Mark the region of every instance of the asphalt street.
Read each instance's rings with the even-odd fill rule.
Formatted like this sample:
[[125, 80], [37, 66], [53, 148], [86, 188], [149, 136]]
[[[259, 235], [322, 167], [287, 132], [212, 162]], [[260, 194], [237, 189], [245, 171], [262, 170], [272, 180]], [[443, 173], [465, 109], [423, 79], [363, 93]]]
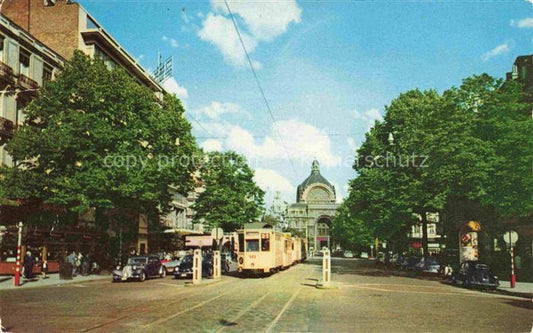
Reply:
[[531, 332], [533, 322], [533, 304], [531, 299], [465, 289], [444, 284], [440, 280], [414, 277], [375, 266], [374, 262], [333, 258], [332, 265], [334, 289], [318, 289], [314, 286], [321, 275], [321, 261], [310, 261], [268, 277], [248, 278], [224, 276], [220, 282], [192, 287], [186, 286], [186, 280], [176, 280], [169, 276], [163, 279], [153, 279], [143, 282], [112, 283], [106, 280], [15, 290], [0, 291], [0, 317], [5, 328], [12, 332], [216, 332], [227, 330], [245, 332], [256, 331], [286, 331], [399, 332]]

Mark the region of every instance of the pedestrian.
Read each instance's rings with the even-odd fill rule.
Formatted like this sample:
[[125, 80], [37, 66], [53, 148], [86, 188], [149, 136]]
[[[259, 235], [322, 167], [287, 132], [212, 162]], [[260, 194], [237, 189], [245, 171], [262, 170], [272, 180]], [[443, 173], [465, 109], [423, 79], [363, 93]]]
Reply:
[[82, 270], [81, 268], [83, 256], [81, 253], [82, 252], [79, 252], [76, 258], [76, 264], [77, 272], [80, 274], [82, 274]]
[[71, 266], [72, 264], [72, 276], [75, 277], [77, 273], [76, 262], [77, 256], [76, 258], [76, 254], [73, 250], [72, 252], [67, 258], [67, 259]]
[[42, 279], [45, 279], [49, 277], [47, 277], [48, 269], [48, 265], [47, 260], [45, 260], [42, 262], [41, 271], [41, 275]]
[[89, 274], [90, 258], [89, 254], [87, 254], [82, 258], [81, 263], [81, 271], [83, 276], [87, 276]]
[[30, 279], [33, 278], [33, 268], [34, 260], [31, 251], [27, 251], [24, 260], [24, 275], [26, 279]]

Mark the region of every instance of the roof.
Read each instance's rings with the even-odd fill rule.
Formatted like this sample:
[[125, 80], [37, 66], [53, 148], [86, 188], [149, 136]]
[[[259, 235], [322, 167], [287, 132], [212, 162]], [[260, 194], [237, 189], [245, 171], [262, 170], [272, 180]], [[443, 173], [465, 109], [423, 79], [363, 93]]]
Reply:
[[311, 174], [298, 186], [297, 191], [297, 202], [300, 201], [301, 194], [305, 191], [306, 188], [313, 184], [323, 184], [327, 186], [332, 189], [333, 193], [335, 193], [335, 189], [333, 185], [325, 178], [321, 175], [318, 160], [313, 160]]

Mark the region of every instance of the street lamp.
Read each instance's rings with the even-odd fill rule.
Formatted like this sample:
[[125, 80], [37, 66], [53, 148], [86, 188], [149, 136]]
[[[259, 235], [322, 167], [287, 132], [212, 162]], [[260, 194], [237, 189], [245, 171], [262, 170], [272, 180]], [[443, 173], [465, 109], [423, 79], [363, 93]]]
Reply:
[[15, 274], [15, 278], [14, 282], [15, 286], [19, 286], [20, 284], [20, 273], [21, 253], [21, 247], [22, 233], [23, 223], [19, 221], [18, 226], [18, 235], [17, 250], [16, 265]]
[[390, 146], [395, 145], [394, 141], [394, 137], [392, 132], [389, 132], [388, 138], [388, 142]]

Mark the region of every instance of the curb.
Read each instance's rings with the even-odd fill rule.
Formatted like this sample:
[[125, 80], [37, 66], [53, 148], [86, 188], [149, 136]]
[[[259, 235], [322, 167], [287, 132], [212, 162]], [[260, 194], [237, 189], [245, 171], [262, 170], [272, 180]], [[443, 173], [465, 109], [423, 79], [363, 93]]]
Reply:
[[26, 284], [27, 282], [19, 287], [11, 286], [3, 288], [0, 284], [0, 291], [9, 290], [22, 290], [30, 288], [56, 287], [68, 284], [77, 283], [82, 283], [101, 280], [111, 278], [111, 275], [107, 276], [108, 275], [99, 275], [83, 280], [78, 280], [74, 279], [66, 280], [58, 280], [57, 282], [44, 284], [38, 284], [38, 282], [33, 284]]

